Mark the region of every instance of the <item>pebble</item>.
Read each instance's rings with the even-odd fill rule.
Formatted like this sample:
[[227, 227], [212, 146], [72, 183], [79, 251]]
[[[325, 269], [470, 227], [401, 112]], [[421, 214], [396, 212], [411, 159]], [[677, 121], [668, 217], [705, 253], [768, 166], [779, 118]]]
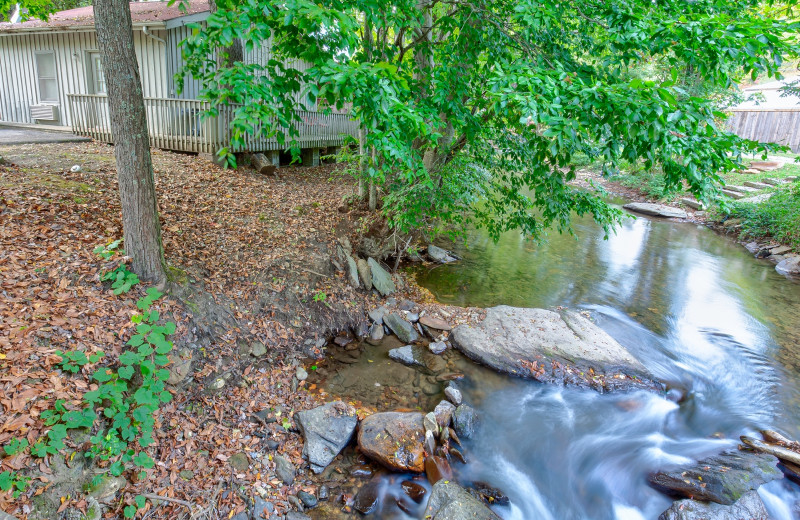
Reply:
[[461, 392], [456, 387], [451, 384], [446, 387], [444, 391], [445, 395], [450, 402], [456, 406], [462, 405], [462, 400], [463, 398]]
[[297, 496], [302, 502], [306, 508], [310, 509], [316, 507], [318, 503], [318, 499], [312, 494], [304, 491], [298, 491]]
[[442, 341], [437, 341], [439, 342], [434, 342], [429, 344], [429, 349], [432, 353], [437, 355], [441, 354], [446, 351], [447, 347], [446, 343]]
[[318, 495], [318, 499], [321, 500], [328, 500], [328, 499], [330, 495], [330, 490], [328, 486], [324, 484], [319, 488]]
[[308, 375], [307, 371], [302, 367], [297, 367], [296, 373], [296, 377], [299, 381], [303, 381], [307, 379]]
[[412, 481], [404, 481], [401, 485], [404, 492], [413, 500], [418, 503], [421, 503], [423, 498], [426, 493], [426, 489], [422, 486]]

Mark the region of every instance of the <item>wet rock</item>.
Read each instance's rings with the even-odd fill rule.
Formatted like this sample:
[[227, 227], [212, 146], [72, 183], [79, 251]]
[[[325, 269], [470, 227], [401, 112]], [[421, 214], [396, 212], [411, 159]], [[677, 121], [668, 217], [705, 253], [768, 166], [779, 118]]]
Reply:
[[426, 367], [426, 361], [423, 356], [423, 349], [420, 347], [412, 345], [407, 345], [405, 346], [396, 348], [389, 350], [388, 355], [390, 359], [404, 364], [408, 366], [417, 366]]
[[458, 437], [469, 438], [474, 433], [477, 423], [477, 415], [474, 409], [468, 405], [462, 404], [455, 409], [452, 420], [455, 432]]
[[431, 455], [435, 453], [436, 449], [436, 439], [435, 434], [433, 430], [426, 430], [425, 435], [424, 449], [427, 454]]
[[318, 495], [318, 499], [324, 501], [329, 499], [330, 495], [330, 489], [327, 485], [323, 484], [319, 489]]
[[430, 455], [425, 460], [425, 471], [428, 481], [434, 484], [443, 479], [452, 479], [453, 475], [452, 470], [449, 463], [445, 457], [434, 455]]
[[285, 520], [313, 520], [309, 516], [299, 512], [294, 511], [290, 511], [285, 514], [284, 519]]
[[359, 274], [356, 261], [350, 255], [346, 255], [346, 259], [348, 266], [348, 279], [352, 287], [356, 288], [356, 289], [360, 287]]
[[294, 480], [296, 472], [295, 466], [285, 457], [281, 455], [276, 455], [272, 457], [275, 464], [275, 472], [279, 479], [287, 485], [291, 485]]
[[454, 429], [450, 428], [449, 429], [449, 438], [453, 440], [455, 444], [459, 445], [457, 446], [462, 446], [460, 439]]
[[372, 310], [368, 314], [370, 319], [375, 323], [379, 324], [383, 324], [383, 317], [390, 311], [385, 307], [382, 306]]
[[390, 274], [372, 258], [368, 258], [368, 264], [371, 271], [373, 287], [383, 296], [387, 296], [397, 290]]
[[243, 512], [237, 514], [233, 516], [230, 520], [248, 520], [250, 519], [250, 515], [248, 513], [243, 511]]
[[367, 291], [372, 290], [372, 277], [371, 270], [367, 262], [363, 259], [359, 258], [356, 263], [357, 265], [357, 269], [361, 282], [365, 287]]
[[477, 481], [471, 484], [471, 489], [475, 490], [476, 492], [483, 501], [490, 505], [508, 505], [510, 501], [508, 497], [500, 490], [484, 482]]
[[457, 448], [452, 447], [448, 449], [451, 456], [451, 457], [466, 465], [467, 463], [466, 459], [462, 452], [457, 449]]
[[114, 477], [106, 475], [101, 478], [96, 486], [92, 486], [89, 491], [88, 496], [98, 501], [103, 501], [115, 495], [119, 490], [127, 485], [127, 480], [121, 477]]
[[436, 420], [438, 424], [441, 428], [447, 428], [450, 424], [451, 419], [457, 407], [450, 402], [446, 401], [441, 401], [435, 408], [433, 413], [434, 413]]
[[318, 504], [318, 500], [313, 494], [303, 491], [299, 491], [297, 494], [298, 499], [302, 502], [305, 507], [309, 509], [314, 508]]
[[370, 323], [365, 320], [361, 320], [358, 324], [355, 330], [355, 336], [358, 338], [363, 338], [368, 336], [370, 331]]
[[776, 265], [776, 270], [781, 274], [788, 276], [800, 276], [800, 256], [793, 256], [784, 259]]
[[459, 389], [451, 384], [445, 388], [444, 393], [448, 400], [456, 406], [459, 406], [462, 402], [463, 397]]
[[419, 323], [424, 326], [441, 331], [448, 331], [452, 330], [452, 326], [447, 322], [441, 319], [427, 315], [420, 317]]
[[750, 491], [744, 495], [732, 505], [722, 505], [711, 502], [703, 502], [687, 499], [674, 502], [670, 508], [665, 511], [659, 516], [657, 520], [739, 520], [746, 519], [750, 520], [767, 519], [769, 515], [760, 497], [756, 491]]
[[380, 343], [384, 337], [384, 329], [383, 325], [378, 323], [374, 323], [370, 328], [369, 337], [366, 341], [372, 345], [376, 345]]
[[782, 473], [777, 467], [778, 460], [771, 455], [735, 450], [729, 450], [718, 455], [702, 460], [692, 467], [654, 473], [649, 478], [650, 483], [656, 488], [670, 495], [689, 497], [697, 500], [714, 502], [730, 506], [748, 492], [757, 489], [763, 484], [783, 477]]
[[373, 469], [369, 466], [364, 464], [358, 464], [352, 467], [351, 466], [349, 473], [353, 476], [359, 478], [364, 478], [371, 477], [374, 473]]
[[681, 209], [654, 203], [630, 203], [622, 206], [630, 211], [647, 215], [668, 218], [687, 218], [687, 213]]
[[356, 510], [366, 515], [372, 513], [377, 506], [380, 493], [381, 482], [379, 478], [373, 478], [359, 490], [354, 499], [353, 506]]
[[447, 348], [447, 344], [442, 341], [430, 343], [428, 347], [431, 352], [436, 355], [439, 355], [445, 352]]
[[308, 378], [308, 374], [306, 370], [302, 367], [298, 366], [296, 370], [296, 374], [295, 375], [298, 381], [303, 381], [307, 379]]
[[398, 338], [405, 343], [411, 343], [418, 340], [419, 336], [413, 325], [401, 317], [400, 314], [392, 313], [384, 316], [384, 324], [387, 325]]
[[458, 260], [452, 256], [445, 250], [434, 245], [429, 245], [427, 251], [430, 258], [434, 261], [440, 263], [448, 263]]
[[423, 486], [413, 481], [407, 480], [402, 483], [401, 486], [406, 495], [417, 503], [421, 503], [427, 491]]
[[426, 432], [433, 432], [434, 435], [438, 434], [439, 429], [437, 421], [434, 412], [430, 412], [424, 416], [423, 421], [423, 425]]
[[309, 462], [313, 471], [319, 474], [334, 459], [349, 442], [355, 430], [358, 420], [354, 410], [341, 401], [337, 401], [309, 410], [298, 412], [294, 416], [305, 440], [303, 450], [303, 455]]
[[348, 336], [336, 336], [334, 339], [334, 343], [339, 346], [343, 347], [349, 344], [354, 340]]
[[453, 345], [469, 357], [500, 372], [535, 379], [543, 382], [587, 386], [600, 390], [640, 388], [657, 389], [661, 386], [641, 377], [650, 377], [649, 372], [631, 353], [602, 330], [580, 314], [569, 311], [556, 312], [542, 309], [525, 309], [506, 306], [499, 306], [487, 309], [486, 319], [474, 326], [462, 325], [455, 328], [451, 337]]
[[462, 379], [465, 377], [463, 373], [459, 372], [448, 372], [450, 373], [439, 374], [435, 377], [437, 381], [453, 381]]
[[[419, 315], [416, 313], [406, 313], [406, 318], [409, 322], [413, 323], [417, 323], [419, 319]], [[417, 330], [419, 330], [419, 327], [417, 327]]]
[[238, 452], [231, 456], [228, 460], [229, 465], [237, 471], [242, 472], [246, 471], [249, 467], [249, 462], [248, 458], [246, 454], [242, 452]]
[[384, 412], [374, 414], [364, 419], [361, 424], [358, 436], [358, 445], [362, 453], [392, 470], [419, 472], [424, 472], [424, 444], [425, 432], [423, 422], [423, 414], [419, 413]]
[[484, 503], [472, 496], [464, 489], [452, 481], [442, 480], [434, 484], [425, 512], [425, 517], [434, 520], [461, 520], [465, 519], [476, 520], [500, 520], [500, 517], [490, 510]]
[[305, 508], [302, 503], [296, 496], [292, 495], [288, 495], [285, 499], [299, 511], [303, 511], [306, 509]]

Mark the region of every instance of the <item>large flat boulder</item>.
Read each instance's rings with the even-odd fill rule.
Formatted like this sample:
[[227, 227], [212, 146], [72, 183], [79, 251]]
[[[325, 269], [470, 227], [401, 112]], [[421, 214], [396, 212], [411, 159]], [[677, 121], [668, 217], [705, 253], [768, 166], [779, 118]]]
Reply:
[[419, 339], [419, 335], [412, 324], [396, 313], [392, 313], [384, 316], [383, 321], [398, 338], [405, 343], [411, 343]]
[[630, 203], [623, 206], [623, 208], [633, 212], [653, 216], [667, 218], [688, 218], [687, 212], [682, 209], [654, 203]]
[[776, 270], [781, 274], [788, 276], [800, 276], [800, 256], [791, 256], [786, 258], [776, 265]]
[[396, 291], [396, 288], [391, 275], [376, 261], [372, 258], [368, 258], [367, 262], [370, 270], [372, 285], [381, 295], [386, 296]]
[[358, 422], [355, 410], [338, 400], [310, 410], [298, 412], [295, 417], [305, 439], [303, 450], [303, 454], [310, 464], [312, 469], [315, 473], [321, 473], [349, 442], [353, 435]]
[[444, 479], [434, 483], [425, 513], [424, 518], [432, 520], [500, 520], [499, 516], [492, 511], [480, 500], [474, 497], [459, 485], [449, 480]]
[[658, 520], [755, 520], [768, 519], [769, 515], [757, 491], [750, 491], [744, 495], [732, 505], [723, 505], [711, 502], [704, 502], [688, 499], [681, 500], [674, 502], [670, 508], [665, 511], [659, 516]]
[[718, 455], [701, 460], [695, 466], [668, 471], [661, 471], [650, 475], [649, 480], [653, 487], [673, 496], [679, 496], [726, 505], [734, 504], [746, 494], [773, 480], [783, 478], [783, 474], [777, 467], [778, 459], [771, 455], [747, 451], [729, 450]]
[[362, 453], [390, 469], [398, 471], [410, 471], [420, 473], [424, 471], [424, 445], [425, 433], [422, 413], [381, 412], [371, 415], [362, 420], [358, 436], [358, 446]]
[[529, 309], [499, 306], [487, 309], [486, 319], [474, 326], [462, 325], [455, 328], [451, 336], [453, 345], [469, 357], [500, 372], [545, 382], [590, 387], [600, 391], [626, 389], [633, 387], [656, 388], [646, 368], [626, 349], [588, 319], [575, 312], [565, 311], [558, 312], [542, 309]]

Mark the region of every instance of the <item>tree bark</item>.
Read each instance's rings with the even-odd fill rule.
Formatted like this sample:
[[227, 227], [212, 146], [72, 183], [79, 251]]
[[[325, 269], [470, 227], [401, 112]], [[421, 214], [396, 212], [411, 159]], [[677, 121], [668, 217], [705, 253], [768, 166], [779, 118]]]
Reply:
[[277, 168], [264, 154], [260, 153], [252, 154], [251, 159], [252, 164], [255, 170], [261, 174], [266, 175], [272, 175], [276, 173]]
[[125, 253], [133, 259], [133, 270], [142, 280], [161, 284], [166, 278], [165, 267], [146, 116], [138, 64], [134, 48], [130, 7], [127, 0], [94, 0], [95, 25], [108, 91], [108, 102], [114, 143], [123, 220], [124, 245]]

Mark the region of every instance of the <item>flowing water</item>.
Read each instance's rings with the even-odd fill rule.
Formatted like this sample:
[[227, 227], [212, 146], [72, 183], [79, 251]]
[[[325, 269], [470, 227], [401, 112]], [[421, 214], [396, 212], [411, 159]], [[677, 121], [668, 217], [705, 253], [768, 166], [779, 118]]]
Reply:
[[[590, 312], [595, 322], [638, 356], [657, 378], [684, 395], [679, 404], [648, 392], [601, 395], [589, 390], [566, 389], [498, 375], [448, 350], [443, 359], [447, 371], [465, 376], [457, 382], [467, 401], [477, 409], [482, 420], [476, 435], [465, 444], [469, 464], [455, 467], [460, 482], [483, 481], [507, 493], [511, 505], [495, 509], [504, 519], [656, 519], [672, 501], [647, 485], [646, 475], [653, 470], [676, 467], [736, 446], [738, 437], [770, 426], [794, 438], [800, 437], [800, 283], [785, 280], [767, 261], [756, 260], [739, 245], [704, 228], [688, 224], [638, 218], [629, 221], [607, 240], [593, 222], [581, 219], [575, 222], [576, 237], [555, 235], [539, 246], [509, 232], [497, 244], [477, 231], [463, 244], [452, 246], [464, 261], [417, 272], [419, 283], [431, 291], [439, 302], [467, 306], [569, 307]], [[405, 408], [430, 410], [441, 397], [442, 381], [389, 360], [385, 352], [399, 344], [391, 338], [378, 347], [359, 345], [358, 350], [338, 352], [320, 383], [331, 393], [382, 409]], [[763, 486], [759, 492], [774, 519], [800, 518], [800, 488], [786, 479]], [[393, 505], [403, 476], [383, 480], [380, 505], [371, 518], [419, 518], [420, 509], [406, 516]]]
[[[487, 307], [500, 304], [528, 307], [566, 306], [590, 311], [598, 324], [640, 358], [660, 380], [687, 393], [680, 405], [649, 393], [600, 395], [593, 392], [558, 388], [517, 380], [508, 380], [504, 388], [485, 391], [480, 380], [468, 378], [464, 383], [466, 398], [474, 402], [485, 421], [468, 449], [474, 461], [462, 471], [462, 478], [482, 480], [501, 488], [511, 497], [511, 506], [497, 511], [507, 519], [555, 519], [656, 518], [671, 502], [646, 484], [646, 475], [651, 471], [696, 460], [736, 445], [737, 437], [771, 426], [797, 439], [800, 430], [799, 389], [800, 373], [800, 285], [779, 276], [770, 262], [756, 260], [741, 247], [701, 226], [640, 218], [628, 222], [606, 241], [601, 230], [587, 219], [576, 222], [576, 237], [552, 235], [546, 244], [536, 245], [511, 232], [496, 244], [478, 232], [455, 249], [464, 261], [419, 272], [418, 281], [444, 303]], [[760, 492], [774, 519], [798, 518], [797, 486], [785, 480], [764, 486]]]

